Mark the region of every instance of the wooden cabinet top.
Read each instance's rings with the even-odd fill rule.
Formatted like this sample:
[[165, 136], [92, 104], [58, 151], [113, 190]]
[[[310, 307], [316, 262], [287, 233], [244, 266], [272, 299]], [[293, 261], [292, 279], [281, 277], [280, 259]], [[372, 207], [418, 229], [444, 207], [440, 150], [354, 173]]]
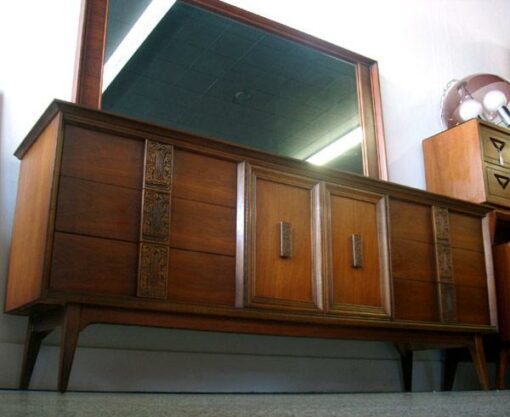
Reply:
[[459, 211], [482, 216], [490, 211], [489, 207], [464, 201], [398, 184], [374, 179], [329, 168], [315, 166], [307, 162], [291, 158], [279, 156], [226, 142], [215, 138], [207, 138], [129, 118], [58, 100], [54, 100], [39, 119], [16, 150], [15, 154], [20, 160], [50, 121], [57, 117], [62, 118], [64, 126], [69, 125], [82, 126], [90, 129], [119, 135], [141, 141], [148, 138], [172, 144], [181, 148], [209, 154], [231, 161], [255, 163], [270, 168], [285, 169], [289, 174], [304, 175], [322, 181], [338, 183], [348, 187], [361, 188], [365, 190], [386, 194], [395, 198], [427, 204], [443, 206]]

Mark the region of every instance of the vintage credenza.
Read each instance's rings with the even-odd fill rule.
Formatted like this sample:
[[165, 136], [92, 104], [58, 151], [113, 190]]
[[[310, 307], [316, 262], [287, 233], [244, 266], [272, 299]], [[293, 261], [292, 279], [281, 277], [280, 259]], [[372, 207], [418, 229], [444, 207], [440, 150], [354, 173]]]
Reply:
[[481, 335], [497, 331], [495, 296], [486, 207], [330, 169], [164, 128], [63, 102], [53, 102], [15, 153], [22, 160], [10, 256], [5, 312], [30, 316], [20, 386], [27, 388], [42, 339], [57, 326], [62, 326], [59, 389], [65, 391], [80, 330], [91, 324], [104, 323], [278, 335], [391, 341], [405, 350], [420, 347], [468, 347], [471, 353], [483, 388], [488, 386]]

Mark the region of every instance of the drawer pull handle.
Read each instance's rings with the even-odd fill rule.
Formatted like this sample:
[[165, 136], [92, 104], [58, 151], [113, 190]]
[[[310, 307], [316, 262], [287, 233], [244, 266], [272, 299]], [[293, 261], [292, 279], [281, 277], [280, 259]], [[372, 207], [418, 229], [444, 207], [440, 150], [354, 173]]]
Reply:
[[504, 165], [503, 156], [502, 152], [504, 147], [506, 146], [505, 142], [495, 138], [491, 137], [489, 139], [495, 148], [498, 154], [499, 159], [499, 163], [500, 165]]
[[363, 244], [361, 235], [357, 234], [353, 234], [352, 236], [351, 234], [352, 252], [352, 267], [357, 269], [359, 268], [363, 268]]
[[291, 224], [288, 222], [280, 222], [280, 258], [288, 258], [292, 257], [292, 239]]
[[510, 181], [510, 178], [499, 174], [494, 174], [495, 177], [500, 186], [505, 190]]

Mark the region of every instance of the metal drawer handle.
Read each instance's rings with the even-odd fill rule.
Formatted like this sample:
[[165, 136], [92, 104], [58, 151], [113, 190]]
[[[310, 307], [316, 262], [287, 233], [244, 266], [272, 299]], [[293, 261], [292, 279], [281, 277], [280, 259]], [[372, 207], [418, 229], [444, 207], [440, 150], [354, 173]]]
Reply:
[[498, 174], [494, 174], [495, 177], [500, 186], [505, 190], [510, 181], [510, 179], [509, 177]]
[[292, 240], [291, 223], [287, 222], [280, 222], [280, 258], [288, 258], [292, 257]]
[[359, 268], [363, 268], [363, 244], [361, 235], [357, 234], [353, 234], [352, 236], [351, 234], [352, 252], [352, 267], [357, 269]]
[[506, 144], [505, 142], [495, 138], [491, 137], [489, 139], [495, 148], [498, 154], [499, 159], [499, 163], [500, 165], [504, 165], [503, 156], [502, 151]]

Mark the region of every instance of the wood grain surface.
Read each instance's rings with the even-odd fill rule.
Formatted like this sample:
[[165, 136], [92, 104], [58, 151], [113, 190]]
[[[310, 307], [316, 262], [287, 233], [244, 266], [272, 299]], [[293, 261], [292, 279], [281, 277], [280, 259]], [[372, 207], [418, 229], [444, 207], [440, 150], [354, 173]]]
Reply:
[[65, 126], [65, 139], [61, 171], [62, 175], [70, 176], [102, 183], [140, 189], [142, 185], [144, 153], [144, 140], [135, 140], [119, 135], [110, 134], [90, 128], [87, 129], [70, 124]]
[[399, 320], [405, 320], [439, 322], [439, 311], [437, 289], [436, 283], [432, 282], [428, 282], [407, 280], [402, 280], [395, 278], [393, 282], [394, 296], [394, 310], [395, 318]]
[[[254, 207], [255, 227], [253, 234], [254, 240], [250, 243], [253, 247], [254, 259], [253, 270], [251, 270], [248, 284], [251, 291], [250, 304], [265, 306], [296, 308], [317, 308], [317, 284], [313, 268], [313, 247], [312, 212], [313, 198], [312, 191], [313, 183], [293, 184], [291, 179], [286, 179], [284, 174], [278, 174], [281, 178], [273, 180], [262, 177], [257, 177], [254, 190], [256, 202]], [[290, 223], [292, 244], [292, 256], [285, 258], [280, 257], [280, 222]]]
[[[379, 222], [384, 222], [384, 218], [379, 218], [377, 205], [379, 200], [362, 199], [353, 195], [346, 195], [336, 194], [333, 189], [330, 196], [330, 212], [331, 224], [326, 227], [331, 227], [331, 247], [332, 253], [330, 279], [328, 283], [329, 301], [329, 310], [341, 310], [350, 304], [349, 309], [355, 311], [357, 306], [383, 307], [382, 295], [383, 283], [383, 274], [381, 274], [380, 246], [385, 236], [379, 234]], [[359, 235], [361, 240], [362, 262], [362, 267], [353, 267], [353, 251], [351, 238], [354, 234]]]
[[503, 243], [493, 247], [494, 261], [495, 271], [497, 300], [499, 324], [499, 328], [502, 340], [506, 341], [510, 341], [510, 269], [510, 243]]
[[57, 232], [55, 236], [50, 284], [52, 289], [82, 293], [91, 293], [99, 295], [134, 296], [136, 291], [138, 256], [138, 244], [90, 237]]
[[47, 233], [49, 225], [54, 173], [60, 122], [61, 117], [55, 117], [42, 132], [37, 140], [29, 149], [25, 155], [21, 164], [13, 228], [7, 281], [5, 310], [9, 311], [36, 300], [41, 295], [48, 239]]
[[132, 189], [93, 182], [70, 177], [61, 177], [56, 220], [56, 230], [64, 232], [137, 242], [139, 233], [141, 197], [141, 191]]
[[427, 190], [432, 192], [475, 202], [484, 202], [487, 198], [485, 190], [483, 168], [482, 164], [483, 158], [479, 141], [477, 120], [473, 119], [441, 133], [424, 141], [423, 146]]
[[170, 246], [174, 248], [224, 255], [235, 256], [236, 238], [235, 213], [235, 209], [228, 207], [193, 201], [173, 197], [172, 201]]
[[230, 256], [216, 255], [175, 249], [171, 249], [170, 254], [168, 286], [168, 300], [193, 304], [219, 305], [234, 306], [235, 292], [235, 258]]
[[236, 208], [237, 169], [237, 164], [234, 162], [195, 153], [179, 150], [174, 151], [174, 163], [173, 196], [184, 199], [197, 201]]

